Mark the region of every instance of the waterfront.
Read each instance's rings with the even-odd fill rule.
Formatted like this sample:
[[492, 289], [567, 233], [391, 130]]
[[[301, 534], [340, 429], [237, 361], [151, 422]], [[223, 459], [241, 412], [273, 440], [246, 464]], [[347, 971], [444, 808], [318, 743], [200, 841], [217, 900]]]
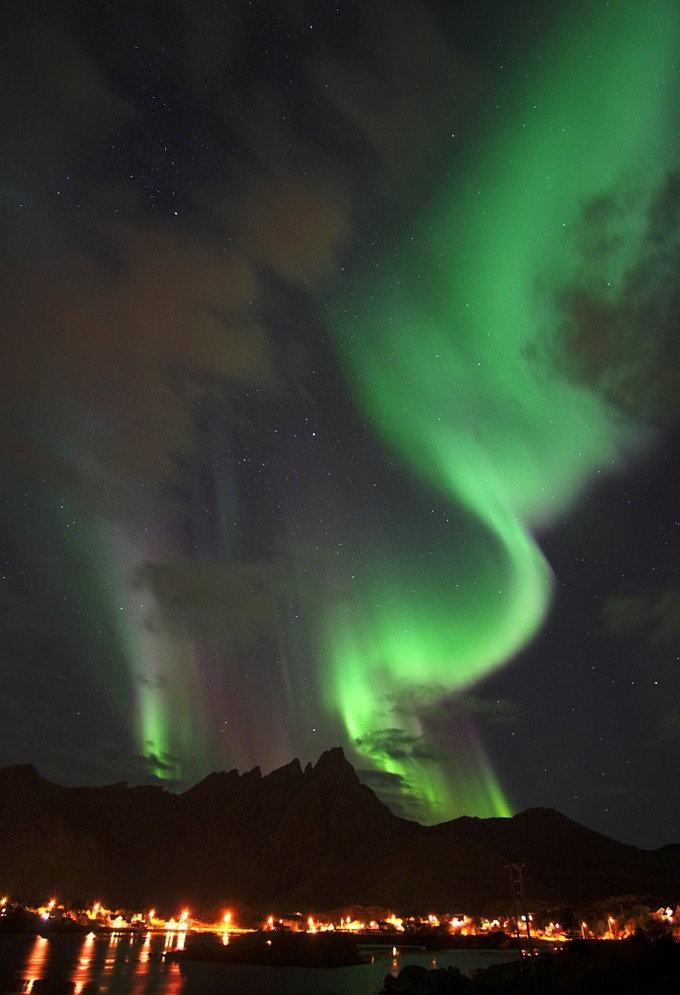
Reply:
[[211, 995], [247, 992], [251, 995], [372, 995], [381, 988], [386, 973], [395, 973], [406, 964], [418, 963], [428, 968], [453, 965], [469, 972], [494, 964], [516, 959], [516, 951], [462, 950], [427, 951], [418, 949], [383, 947], [373, 944], [362, 949], [370, 961], [365, 965], [337, 968], [281, 968], [195, 963], [181, 967], [175, 962], [166, 961], [164, 954], [181, 942], [182, 936], [161, 933], [96, 935], [91, 934], [41, 936], [24, 934], [0, 934], [0, 995], [49, 993], [53, 995], [153, 995]]

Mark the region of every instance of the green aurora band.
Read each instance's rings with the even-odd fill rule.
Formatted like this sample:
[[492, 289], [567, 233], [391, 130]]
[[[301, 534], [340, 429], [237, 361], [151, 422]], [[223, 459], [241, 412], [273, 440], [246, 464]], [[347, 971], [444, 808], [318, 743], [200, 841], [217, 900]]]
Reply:
[[[358, 293], [334, 322], [336, 343], [358, 402], [402, 463], [457, 507], [451, 513], [466, 529], [452, 527], [450, 549], [428, 550], [408, 561], [396, 539], [355, 581], [358, 591], [355, 610], [342, 609], [329, 623], [326, 639], [332, 675], [327, 701], [338, 712], [355, 747], [375, 768], [400, 777], [437, 820], [466, 812], [483, 816], [511, 814], [481, 745], [453, 774], [446, 749], [427, 752], [429, 718], [445, 699], [463, 691], [512, 659], [538, 633], [552, 601], [552, 573], [533, 536], [574, 503], [592, 476], [612, 466], [630, 445], [640, 445], [644, 429], [627, 424], [594, 392], [566, 377], [555, 360], [567, 317], [558, 306], [559, 290], [573, 281], [599, 282], [602, 292], [615, 294], [644, 232], [647, 205], [655, 189], [677, 162], [675, 64], [680, 47], [680, 16], [675, 2], [656, 0], [648, 4], [580, 4], [554, 32], [554, 42], [517, 67], [517, 82], [506, 81], [502, 96], [481, 125], [474, 152], [451, 169], [456, 179], [377, 271], [379, 279]], [[627, 249], [601, 258], [598, 272], [584, 273], [578, 226], [588, 205], [603, 197], [623, 197], [633, 204], [624, 218]]]

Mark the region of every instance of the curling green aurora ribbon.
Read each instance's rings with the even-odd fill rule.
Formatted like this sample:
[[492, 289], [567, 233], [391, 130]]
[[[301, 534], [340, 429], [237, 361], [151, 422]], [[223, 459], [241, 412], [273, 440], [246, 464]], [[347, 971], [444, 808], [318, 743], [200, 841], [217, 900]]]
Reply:
[[[406, 467], [458, 507], [457, 516], [470, 523], [466, 536], [453, 529], [440, 548], [405, 555], [398, 539], [357, 578], [358, 598], [329, 621], [326, 637], [332, 676], [327, 703], [340, 712], [349, 738], [374, 766], [405, 778], [438, 817], [467, 810], [483, 816], [508, 814], [509, 808], [488, 764], [482, 758], [451, 783], [437, 763], [374, 745], [391, 730], [401, 729], [410, 743], [422, 742], [427, 723], [427, 700], [465, 689], [509, 661], [537, 634], [551, 602], [551, 571], [533, 536], [576, 502], [590, 478], [614, 464], [634, 433], [593, 390], [568, 380], [554, 362], [554, 344], [567, 317], [559, 311], [557, 290], [570, 280], [598, 280], [615, 293], [645, 226], [645, 209], [655, 185], [677, 164], [677, 59], [680, 52], [680, 14], [674, 1], [656, 0], [646, 4], [594, 3], [573, 5], [546, 45], [521, 64], [484, 120], [474, 150], [452, 166], [453, 181], [387, 260], [381, 260], [334, 321], [334, 336], [354, 395], [372, 424]], [[617, 253], [615, 264], [603, 251], [600, 272], [583, 275], [578, 223], [588, 203], [624, 190], [634, 205], [622, 223], [631, 248]], [[412, 693], [413, 708], [403, 705]]]

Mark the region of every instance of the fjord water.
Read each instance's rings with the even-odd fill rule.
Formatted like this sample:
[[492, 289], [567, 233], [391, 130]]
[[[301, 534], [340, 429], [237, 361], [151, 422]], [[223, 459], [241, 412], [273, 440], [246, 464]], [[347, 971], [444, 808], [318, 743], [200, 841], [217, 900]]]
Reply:
[[464, 972], [515, 959], [515, 951], [462, 950], [430, 951], [398, 947], [395, 955], [391, 947], [366, 949], [370, 962], [364, 965], [339, 968], [282, 968], [194, 963], [181, 970], [177, 963], [165, 960], [164, 953], [174, 948], [177, 937], [169, 934], [83, 936], [53, 935], [49, 937], [21, 934], [0, 934], [0, 995], [19, 993], [46, 993], [50, 995], [150, 995], [211, 995], [247, 992], [251, 995], [372, 995], [381, 989], [386, 973], [396, 973], [406, 964], [418, 963], [428, 968], [456, 965]]

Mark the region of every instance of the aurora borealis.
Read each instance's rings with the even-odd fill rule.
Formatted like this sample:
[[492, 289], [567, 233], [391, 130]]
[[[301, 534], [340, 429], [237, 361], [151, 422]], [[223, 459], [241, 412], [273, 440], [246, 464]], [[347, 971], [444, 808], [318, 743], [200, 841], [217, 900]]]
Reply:
[[340, 744], [363, 779], [400, 814], [430, 822], [467, 815], [506, 815], [532, 805], [549, 805], [616, 838], [649, 846], [680, 839], [680, 810], [667, 796], [678, 739], [678, 438], [680, 202], [678, 125], [680, 14], [669, 0], [633, 7], [598, 0], [548, 14], [535, 3], [479, 4], [470, 15], [429, 4], [238, 4], [204, 3], [137, 7], [33, 4], [9, 26], [5, 40], [7, 141], [2, 178], [4, 229], [2, 480], [2, 668], [0, 764], [33, 762], [45, 777], [64, 783], [157, 782], [179, 791], [215, 770], [314, 761], [322, 750]]
[[[627, 439], [647, 426], [626, 424], [611, 404], [556, 370], [551, 343], [565, 320], [555, 303], [555, 289], [577, 277], [573, 240], [582, 206], [624, 186], [628, 194], [649, 205], [654, 184], [675, 168], [678, 148], [669, 80], [680, 44], [680, 22], [672, 5], [660, 4], [658, 22], [641, 11], [617, 18], [614, 33], [606, 10], [588, 14], [575, 37], [563, 27], [547, 58], [548, 68], [535, 71], [528, 85], [508, 86], [506, 121], [488, 126], [489, 138], [413, 231], [412, 244], [382, 271], [377, 290], [371, 278], [368, 305], [362, 298], [348, 310], [337, 335], [340, 348], [347, 351], [350, 378], [377, 427], [414, 472], [461, 503], [486, 534], [465, 555], [468, 576], [457, 585], [444, 566], [420, 578], [417, 563], [385, 578], [368, 566], [360, 626], [331, 639], [336, 660], [336, 690], [350, 737], [372, 736], [376, 696], [402, 694], [421, 681], [451, 692], [466, 688], [512, 658], [532, 638], [544, 620], [551, 596], [551, 571], [531, 533], [572, 504], [590, 477], [619, 460]], [[608, 262], [600, 278], [619, 287], [631, 258], [624, 252], [620, 272]], [[645, 212], [631, 209], [626, 232], [633, 253]], [[471, 790], [470, 808], [496, 805], [495, 814], [508, 814], [504, 805]], [[365, 611], [375, 591], [389, 592], [377, 610]], [[456, 231], [465, 231], [465, 258], [461, 260]], [[608, 38], [593, 60], [593, 39]], [[489, 786], [490, 777], [474, 772], [472, 781]], [[461, 797], [459, 781], [450, 790]], [[415, 733], [422, 734], [415, 712]]]

